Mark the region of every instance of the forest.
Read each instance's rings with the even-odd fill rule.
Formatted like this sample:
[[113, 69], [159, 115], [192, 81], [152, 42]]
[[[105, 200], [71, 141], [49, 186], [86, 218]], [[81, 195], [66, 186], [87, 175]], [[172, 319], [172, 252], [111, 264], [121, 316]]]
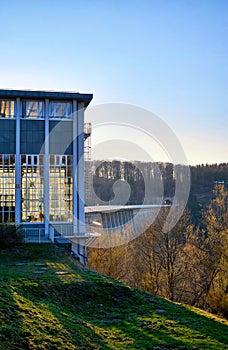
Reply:
[[[130, 187], [130, 197], [127, 203], [115, 203], [118, 204], [153, 204], [155, 199], [161, 194], [157, 185], [162, 183], [164, 189], [163, 194], [164, 198], [173, 198], [175, 191], [175, 168], [184, 168], [185, 166], [176, 165], [175, 167], [172, 163], [164, 163], [138, 162], [140, 161], [128, 162], [117, 161], [93, 161], [85, 163], [86, 171], [90, 175], [86, 177], [87, 181], [85, 185], [87, 189], [85, 201], [87, 205], [96, 205], [97, 198], [94, 198], [93, 191], [99, 199], [107, 203], [115, 197], [113, 190], [113, 184], [118, 180], [126, 181]], [[190, 172], [190, 179], [191, 183], [189, 197], [187, 206], [194, 222], [199, 222], [201, 215], [201, 210], [209, 204], [213, 197], [213, 188], [216, 183], [220, 183], [228, 184], [228, 163], [217, 164], [189, 166]], [[145, 183], [149, 184], [145, 192]]]
[[[139, 288], [174, 301], [196, 306], [228, 318], [228, 192], [227, 188], [228, 178], [228, 164], [202, 165], [191, 167], [191, 187], [188, 205], [176, 226], [169, 232], [164, 232], [163, 227], [169, 208], [162, 208], [156, 220], [139, 237], [124, 245], [107, 249], [88, 248], [88, 266], [93, 269], [105, 275], [118, 279], [133, 287]], [[93, 180], [96, 193], [108, 201], [112, 194], [112, 186], [114, 179], [123, 179], [131, 183], [131, 196], [128, 204], [140, 204], [144, 195], [143, 179], [141, 175], [137, 164], [129, 164], [117, 162], [104, 162], [96, 168]], [[173, 198], [175, 186], [175, 179], [173, 175], [173, 164], [158, 163], [164, 184], [164, 196]], [[151, 171], [154, 165], [144, 163], [148, 176], [157, 175]]]

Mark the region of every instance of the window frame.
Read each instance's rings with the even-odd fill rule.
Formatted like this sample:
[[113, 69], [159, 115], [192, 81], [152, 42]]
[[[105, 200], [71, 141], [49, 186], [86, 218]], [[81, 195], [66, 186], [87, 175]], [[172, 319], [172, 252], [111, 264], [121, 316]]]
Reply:
[[[2, 98], [1, 100], [0, 98], [0, 119], [12, 119], [16, 118], [16, 100], [14, 99], [6, 99]], [[9, 103], [8, 110], [9, 108], [9, 112], [13, 109], [14, 113], [12, 115], [11, 113], [9, 114], [5, 114], [5, 112], [1, 112], [1, 102], [7, 102]], [[13, 106], [10, 104], [13, 103]], [[6, 110], [6, 105], [5, 108]]]
[[[49, 103], [49, 119], [52, 120], [72, 120], [73, 106], [73, 104], [71, 100], [50, 100]], [[56, 104], [61, 104], [65, 105], [69, 104], [70, 109], [67, 114], [63, 115], [56, 115]]]
[[[39, 119], [43, 120], [45, 117], [45, 104], [43, 100], [31, 99], [22, 99], [20, 105], [20, 118], [25, 119], [35, 120]], [[27, 103], [38, 103], [38, 107], [37, 109], [38, 113], [37, 114], [33, 116], [27, 115], [28, 114], [27, 112], [28, 106], [27, 108]], [[40, 103], [42, 103], [42, 107], [40, 110]], [[25, 109], [25, 114], [24, 112]], [[25, 107], [24, 105], [25, 103]]]
[[9, 222], [11, 223], [15, 223], [16, 200], [15, 195], [15, 163], [16, 159], [15, 158], [15, 154], [1, 154], [0, 157], [0, 224]]

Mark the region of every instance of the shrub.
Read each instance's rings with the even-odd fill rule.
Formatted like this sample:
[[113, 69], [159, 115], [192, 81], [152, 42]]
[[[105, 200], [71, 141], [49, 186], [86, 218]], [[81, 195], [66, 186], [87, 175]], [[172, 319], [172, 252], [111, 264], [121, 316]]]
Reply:
[[0, 249], [5, 249], [9, 248], [22, 244], [24, 240], [24, 231], [21, 226], [14, 225], [8, 224], [0, 224]]
[[207, 301], [209, 305], [211, 311], [220, 315], [223, 317], [228, 319], [228, 294], [227, 292], [217, 288], [215, 288], [210, 291], [207, 298]]

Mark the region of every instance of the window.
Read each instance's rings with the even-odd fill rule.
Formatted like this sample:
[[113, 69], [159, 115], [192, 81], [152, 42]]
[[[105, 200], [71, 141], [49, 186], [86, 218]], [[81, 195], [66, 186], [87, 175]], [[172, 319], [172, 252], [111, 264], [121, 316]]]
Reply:
[[49, 199], [50, 221], [59, 222], [59, 221], [70, 222], [72, 221], [72, 156], [68, 155], [50, 155], [50, 166], [49, 189]]
[[1, 154], [0, 157], [0, 223], [7, 222], [15, 222], [15, 155]]
[[59, 118], [68, 119], [72, 119], [72, 103], [70, 102], [59, 102], [51, 101], [49, 105], [49, 112], [50, 118]]
[[22, 221], [37, 222], [44, 222], [44, 159], [44, 155], [21, 155], [21, 176], [22, 198]]
[[[72, 156], [68, 155], [50, 155], [49, 180], [49, 220], [55, 222], [72, 222]], [[44, 222], [44, 155], [21, 155], [21, 177], [22, 199], [22, 221], [27, 222]]]
[[22, 117], [25, 118], [44, 118], [44, 102], [40, 101], [22, 101], [21, 114]]
[[0, 118], [14, 118], [16, 113], [15, 108], [15, 101], [11, 100], [0, 100]]

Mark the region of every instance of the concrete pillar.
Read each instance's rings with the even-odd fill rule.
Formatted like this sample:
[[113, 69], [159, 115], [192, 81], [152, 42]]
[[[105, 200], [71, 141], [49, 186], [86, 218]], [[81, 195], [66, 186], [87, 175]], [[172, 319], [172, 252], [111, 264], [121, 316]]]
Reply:
[[120, 226], [120, 212], [118, 211], [116, 212], [115, 213], [116, 221], [115, 219], [117, 228], [118, 230]]
[[77, 184], [78, 204], [78, 229], [80, 234], [86, 233], [85, 232], [85, 224], [84, 203], [84, 103], [79, 102], [78, 105], [78, 141], [77, 143], [78, 147], [77, 151], [78, 156], [77, 171]]
[[123, 233], [124, 222], [123, 219], [123, 212], [121, 211], [119, 212], [120, 216], [120, 226], [121, 236]]
[[72, 134], [73, 142], [73, 148], [72, 163], [72, 167], [73, 187], [73, 201], [72, 205], [73, 211], [73, 233], [74, 235], [78, 233], [79, 232], [78, 221], [78, 207], [77, 180], [77, 172], [78, 154], [77, 150], [78, 146], [77, 144], [78, 140], [77, 136], [78, 134], [78, 125], [77, 118], [78, 120], [77, 102], [75, 99], [73, 102], [73, 112], [72, 116], [73, 130], [73, 136]]
[[123, 213], [124, 213], [124, 221], [126, 225], [128, 221], [127, 218], [127, 211], [125, 209]]
[[18, 226], [21, 222], [21, 165], [20, 144], [20, 98], [17, 98], [16, 101], [16, 147], [15, 168], [15, 221]]
[[112, 226], [111, 213], [106, 214], [109, 216], [107, 216], [108, 220], [108, 228], [111, 230], [108, 232], [111, 232]]
[[135, 235], [137, 232], [135, 221], [134, 209], [133, 211], [132, 209], [132, 230]]
[[45, 236], [48, 237], [49, 235], [49, 101], [47, 98], [45, 101], [45, 131], [44, 152], [44, 212], [45, 232]]
[[105, 228], [106, 228], [106, 214], [105, 213], [101, 213], [102, 227]]

